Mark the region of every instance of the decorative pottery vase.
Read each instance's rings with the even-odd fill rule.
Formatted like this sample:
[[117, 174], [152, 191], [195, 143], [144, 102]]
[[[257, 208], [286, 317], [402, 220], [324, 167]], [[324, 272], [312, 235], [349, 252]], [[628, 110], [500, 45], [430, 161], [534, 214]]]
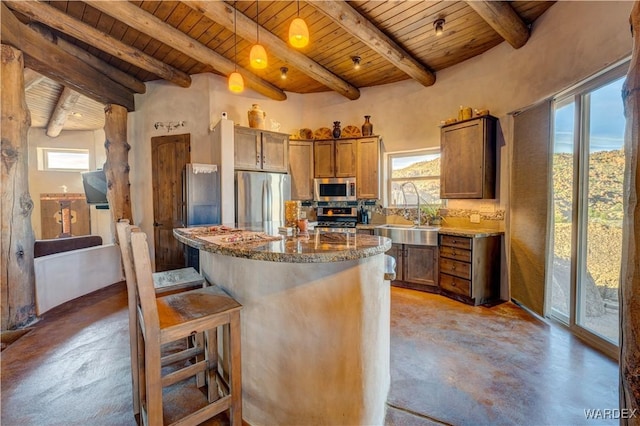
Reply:
[[259, 129], [265, 129], [266, 117], [266, 113], [262, 110], [260, 108], [258, 104], [253, 104], [251, 109], [248, 111], [248, 115], [249, 127]]
[[341, 130], [340, 123], [339, 121], [335, 121], [334, 123], [333, 121], [334, 126], [333, 129], [332, 134], [334, 138], [340, 138], [341, 134]]
[[365, 121], [362, 126], [362, 136], [369, 136], [373, 135], [373, 126], [371, 122], [370, 124], [370, 115], [364, 115]]

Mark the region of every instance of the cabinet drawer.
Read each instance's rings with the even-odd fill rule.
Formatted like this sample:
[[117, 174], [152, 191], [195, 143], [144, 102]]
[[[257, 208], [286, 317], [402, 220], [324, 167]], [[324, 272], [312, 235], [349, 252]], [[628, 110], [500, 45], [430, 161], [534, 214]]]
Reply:
[[469, 297], [471, 297], [471, 281], [463, 279], [446, 274], [440, 273], [440, 287], [446, 290], [451, 292]]
[[440, 245], [447, 246], [465, 249], [471, 250], [472, 244], [471, 238], [455, 236], [445, 235], [441, 235]]
[[454, 247], [444, 246], [440, 246], [440, 256], [457, 260], [465, 262], [471, 262], [471, 251], [458, 248]]
[[460, 277], [467, 279], [471, 279], [471, 264], [441, 257], [439, 264], [441, 273], [442, 272]]

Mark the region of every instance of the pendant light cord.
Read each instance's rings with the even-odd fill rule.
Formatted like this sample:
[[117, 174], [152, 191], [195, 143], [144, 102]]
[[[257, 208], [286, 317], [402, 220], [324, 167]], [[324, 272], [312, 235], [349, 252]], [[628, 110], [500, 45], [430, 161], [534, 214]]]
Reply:
[[257, 25], [256, 29], [257, 39], [257, 44], [259, 44], [259, 1], [257, 0], [256, 3], [257, 14], [256, 17]]
[[234, 2], [234, 70], [237, 71], [237, 30], [236, 32], [237, 24], [237, 14], [236, 3], [238, 2]]

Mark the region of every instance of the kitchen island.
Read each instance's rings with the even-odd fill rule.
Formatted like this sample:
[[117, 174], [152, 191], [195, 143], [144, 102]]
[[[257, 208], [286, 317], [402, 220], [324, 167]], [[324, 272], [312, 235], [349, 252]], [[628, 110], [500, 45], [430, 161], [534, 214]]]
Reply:
[[391, 240], [379, 236], [339, 233], [320, 233], [302, 237], [284, 237], [270, 234], [247, 233], [228, 236], [218, 234], [219, 227], [174, 229], [177, 240], [200, 250], [200, 270], [209, 282], [220, 286], [242, 304], [242, 357], [243, 419], [251, 425], [358, 424], [383, 424], [390, 381], [389, 357], [390, 288], [384, 280], [385, 260], [384, 252], [390, 248]]

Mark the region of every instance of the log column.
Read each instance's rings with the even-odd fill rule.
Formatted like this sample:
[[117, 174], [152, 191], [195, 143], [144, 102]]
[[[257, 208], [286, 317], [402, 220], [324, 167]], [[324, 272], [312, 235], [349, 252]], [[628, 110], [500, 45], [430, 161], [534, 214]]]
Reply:
[[107, 105], [105, 109], [105, 145], [107, 161], [104, 168], [107, 180], [107, 184], [108, 188], [107, 193], [112, 220], [112, 234], [116, 239], [115, 223], [121, 219], [127, 219], [132, 220], [131, 207], [129, 174], [128, 153], [131, 147], [127, 142], [127, 108], [117, 105]]
[[1, 49], [1, 144], [1, 159], [0, 163], [1, 183], [0, 189], [1, 197], [1, 242], [0, 247], [1, 277], [0, 281], [1, 299], [1, 331], [16, 329], [26, 325], [35, 318], [35, 279], [33, 262], [34, 256], [34, 237], [31, 221], [33, 203], [29, 193], [28, 176], [28, 151], [27, 134], [30, 123], [30, 116], [25, 99], [23, 70], [24, 66], [22, 52], [10, 46], [2, 44]]
[[623, 253], [620, 289], [620, 322], [620, 404], [622, 409], [636, 416], [622, 416], [621, 425], [640, 425], [640, 267], [639, 262], [640, 250], [640, 172], [638, 161], [640, 148], [640, 2], [636, 2], [632, 10], [631, 17], [633, 40], [633, 52], [629, 71], [623, 89], [623, 97], [626, 121], [625, 142], [625, 180], [623, 238]]

